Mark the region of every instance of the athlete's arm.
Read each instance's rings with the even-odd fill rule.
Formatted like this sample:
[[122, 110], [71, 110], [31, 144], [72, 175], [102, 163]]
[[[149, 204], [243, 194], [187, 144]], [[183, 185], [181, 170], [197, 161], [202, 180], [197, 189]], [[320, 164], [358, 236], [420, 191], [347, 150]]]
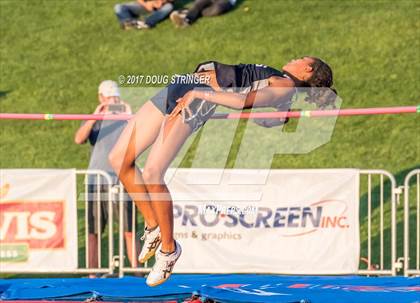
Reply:
[[[186, 97], [191, 100], [200, 99], [205, 100], [205, 101], [223, 106], [234, 109], [241, 109], [245, 107], [247, 96], [246, 94], [226, 92], [204, 91], [200, 91], [192, 91], [188, 93], [192, 95]], [[187, 101], [186, 103], [191, 103]]]
[[189, 110], [189, 105], [196, 99], [201, 99], [208, 102], [239, 110], [246, 108], [261, 107], [277, 107], [282, 102], [291, 98], [294, 91], [293, 87], [294, 85], [292, 80], [286, 78], [276, 77], [272, 77], [268, 79], [270, 85], [260, 90], [251, 92], [247, 94], [217, 91], [211, 91], [193, 90], [188, 92], [181, 98], [177, 100], [178, 104], [169, 116], [173, 118], [184, 109]]
[[291, 93], [293, 93], [293, 82], [289, 79], [277, 77], [272, 77], [268, 79], [269, 81], [269, 86], [257, 91], [253, 91], [247, 94], [225, 92], [203, 91], [198, 90], [190, 91], [187, 96], [186, 105], [196, 99], [202, 99], [206, 101], [234, 109], [240, 109], [258, 107], [275, 107], [286, 98], [289, 98]]
[[290, 100], [290, 99], [294, 92], [294, 82], [290, 79], [278, 77], [275, 76], [268, 79], [270, 85], [260, 90], [253, 91], [247, 94], [246, 102], [244, 108], [263, 107], [277, 107], [278, 105], [286, 100]]

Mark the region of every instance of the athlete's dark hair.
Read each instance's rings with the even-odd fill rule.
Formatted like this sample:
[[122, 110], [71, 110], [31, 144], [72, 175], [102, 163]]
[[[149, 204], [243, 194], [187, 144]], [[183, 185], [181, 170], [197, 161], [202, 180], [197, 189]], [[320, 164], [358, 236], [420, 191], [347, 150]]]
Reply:
[[[317, 57], [305, 56], [314, 60], [310, 65], [313, 71], [312, 76], [307, 80], [302, 82], [292, 75], [288, 74], [293, 80], [297, 88], [304, 87], [304, 89], [307, 94], [304, 101], [311, 103], [315, 103], [320, 108], [331, 106], [335, 109], [335, 103], [337, 96], [337, 91], [333, 87], [333, 75], [332, 70], [329, 65]], [[255, 123], [261, 126], [268, 128], [285, 124], [289, 121], [289, 118], [281, 119], [272, 119], [259, 118], [254, 120]], [[285, 111], [290, 110], [290, 103], [288, 108], [277, 107], [277, 111]]]
[[307, 92], [307, 96], [304, 100], [310, 103], [314, 103], [320, 108], [324, 108], [331, 105], [334, 109], [337, 95], [337, 91], [333, 87], [333, 74], [332, 70], [329, 65], [320, 59], [316, 57], [307, 56], [312, 59], [313, 59], [313, 63], [310, 64], [313, 70], [312, 76], [307, 80], [305, 84], [309, 87]]

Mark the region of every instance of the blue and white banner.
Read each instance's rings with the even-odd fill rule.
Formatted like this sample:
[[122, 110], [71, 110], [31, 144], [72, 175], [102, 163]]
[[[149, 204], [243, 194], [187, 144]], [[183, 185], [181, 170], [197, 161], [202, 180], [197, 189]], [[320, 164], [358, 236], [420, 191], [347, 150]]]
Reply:
[[174, 202], [175, 236], [183, 248], [183, 253], [175, 268], [175, 272], [210, 273], [246, 273], [319, 274], [352, 274], [358, 272], [360, 243], [359, 234], [359, 171], [354, 169], [286, 170], [249, 170], [179, 169], [168, 172], [167, 179]]

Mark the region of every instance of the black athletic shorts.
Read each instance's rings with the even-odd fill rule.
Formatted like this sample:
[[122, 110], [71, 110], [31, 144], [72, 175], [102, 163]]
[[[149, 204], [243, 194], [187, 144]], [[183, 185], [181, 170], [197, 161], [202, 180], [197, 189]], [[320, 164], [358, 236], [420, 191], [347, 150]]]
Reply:
[[[174, 83], [169, 85], [160, 91], [153, 97], [151, 99], [152, 103], [164, 114], [170, 114], [177, 105], [177, 100], [182, 97], [188, 92], [195, 89], [200, 90], [207, 90], [214, 91], [211, 87], [207, 85], [198, 83]], [[208, 119], [212, 116], [216, 108], [216, 104], [210, 103], [200, 99], [195, 99], [189, 106], [193, 115], [189, 116], [185, 111], [183, 114], [183, 122], [189, 124], [193, 131], [197, 130], [206, 123]]]

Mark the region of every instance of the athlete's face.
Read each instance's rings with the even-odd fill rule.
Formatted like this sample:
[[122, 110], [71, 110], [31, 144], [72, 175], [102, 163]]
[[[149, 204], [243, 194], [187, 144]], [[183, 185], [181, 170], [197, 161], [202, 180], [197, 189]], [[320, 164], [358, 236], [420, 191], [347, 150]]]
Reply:
[[308, 57], [303, 57], [301, 58], [292, 60], [285, 65], [282, 69], [287, 72], [289, 73], [298, 79], [302, 81], [305, 81], [309, 79], [312, 75], [313, 69], [311, 65], [314, 61], [312, 58]]

